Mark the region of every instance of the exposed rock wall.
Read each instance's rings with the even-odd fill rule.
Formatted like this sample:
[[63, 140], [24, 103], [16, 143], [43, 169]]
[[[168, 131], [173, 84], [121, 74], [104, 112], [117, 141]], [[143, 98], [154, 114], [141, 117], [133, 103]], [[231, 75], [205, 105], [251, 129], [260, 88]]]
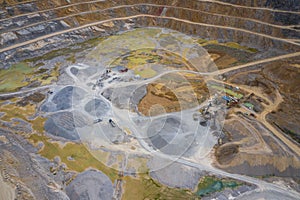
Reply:
[[[33, 21], [44, 21], [44, 17], [38, 14], [34, 17], [22, 17], [17, 19], [13, 19], [4, 24], [2, 30], [0, 28], [0, 43], [2, 47], [8, 46], [29, 40], [45, 35], [92, 23], [113, 18], [118, 18], [142, 14], [157, 16], [157, 13], [159, 13], [160, 7], [154, 6], [144, 6], [136, 6], [123, 8], [119, 8], [111, 10], [99, 11], [90, 13], [78, 14], [66, 17], [63, 19], [58, 19], [51, 21], [48, 20], [41, 23], [27, 24]], [[176, 18], [198, 23], [220, 26], [220, 29], [230, 27], [238, 29], [280, 38], [300, 38], [300, 32], [290, 29], [281, 29], [281, 28], [259, 23], [246, 19], [215, 15], [209, 13], [193, 11], [187, 9], [175, 8], [168, 8], [165, 16], [168, 17]]]
[[[299, 48], [296, 42], [284, 41], [284, 39], [288, 39], [295, 40], [300, 39], [300, 32], [292, 27], [283, 26], [279, 26], [280, 24], [287, 25], [291, 24], [295, 25], [300, 23], [300, 14], [289, 12], [280, 12], [269, 10], [244, 7], [216, 2], [197, 1], [191, 0], [184, 1], [164, 0], [121, 0], [117, 3], [113, 1], [98, 1], [94, 2], [74, 0], [71, 5], [66, 1], [50, 1], [42, 0], [28, 3], [18, 3], [18, 1], [12, 1], [4, 6], [2, 1], [0, 12], [0, 44], [1, 48], [5, 48], [42, 37], [46, 38], [27, 45], [0, 53], [0, 58], [4, 60], [6, 65], [14, 60], [19, 61], [23, 59], [36, 56], [51, 50], [67, 46], [71, 43], [81, 42], [91, 38], [113, 34], [117, 32], [138, 27], [156, 26], [169, 28], [204, 38], [218, 40], [222, 42], [235, 42], [262, 50], [276, 49], [289, 52], [298, 51]], [[100, 23], [104, 20], [112, 20], [110, 23]], [[242, 3], [242, 0], [236, 0], [235, 3]], [[254, 6], [259, 1], [252, 1]], [[0, 64], [0, 67], [4, 67], [4, 64]], [[127, 18], [131, 16], [132, 20]], [[163, 14], [162, 10], [166, 10]], [[57, 33], [63, 31], [63, 33]]]
[[[58, 7], [65, 6], [65, 7], [61, 9], [67, 10], [70, 15], [73, 11], [74, 12], [78, 13], [83, 11], [94, 10], [98, 8], [108, 8], [121, 5], [129, 5], [143, 3], [153, 4], [160, 5], [167, 5], [190, 8], [195, 9], [200, 11], [204, 11], [219, 14], [223, 14], [228, 16], [232, 16], [257, 19], [258, 20], [270, 23], [290, 25], [299, 23], [299, 15], [295, 13], [285, 13], [287, 19], [298, 19], [298, 22], [294, 20], [280, 21], [276, 21], [276, 15], [277, 11], [266, 10], [262, 10], [249, 7], [242, 7], [224, 4], [216, 2], [212, 2], [189, 0], [184, 1], [164, 0], [121, 0], [117, 3], [113, 1], [103, 1], [88, 3], [88, 0], [83, 1], [77, 0], [72, 1], [72, 3], [77, 5], [68, 7], [67, 1], [54, 1], [40, 0], [40, 1], [12, 6], [2, 6], [2, 9], [0, 9], [0, 16], [2, 16], [2, 19], [20, 14], [24, 14], [29, 13], [27, 9], [23, 9], [23, 7], [29, 7], [33, 10], [29, 12], [47, 10], [48, 13], [50, 11], [46, 9], [54, 10], [53, 9]], [[296, 0], [292, 1], [296, 3], [292, 7], [296, 9], [298, 4]], [[267, 3], [269, 4], [278, 6], [280, 3]]]
[[300, 47], [280, 40], [276, 40], [258, 35], [254, 35], [250, 33], [226, 28], [222, 29], [214, 26], [210, 26], [190, 24], [174, 19], [168, 19], [153, 17], [137, 17], [130, 20], [113, 20], [113, 27], [108, 27], [102, 24], [96, 26], [92, 26], [72, 31], [44, 39], [40, 41], [11, 50], [5, 52], [0, 54], [0, 59], [4, 60], [5, 62], [0, 63], [0, 68], [8, 67], [10, 62], [15, 62], [29, 58], [39, 56], [51, 50], [57, 49], [69, 46], [71, 44], [84, 41], [96, 37], [101, 37], [114, 34], [120, 31], [127, 30], [124, 23], [131, 23], [130, 28], [145, 27], [161, 27], [168, 28], [199, 37], [204, 38], [218, 40], [224, 42], [234, 41], [243, 45], [259, 49], [263, 51], [267, 51], [273, 49], [277, 49], [284, 52], [292, 52], [299, 51]]
[[221, 0], [219, 1], [230, 3], [244, 6], [257, 7], [264, 7], [281, 10], [294, 11], [300, 11], [300, 1], [298, 0]]

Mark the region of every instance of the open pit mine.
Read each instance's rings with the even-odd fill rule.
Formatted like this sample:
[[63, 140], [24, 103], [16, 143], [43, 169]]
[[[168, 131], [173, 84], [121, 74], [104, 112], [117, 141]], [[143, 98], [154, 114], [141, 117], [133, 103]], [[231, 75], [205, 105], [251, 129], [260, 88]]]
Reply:
[[44, 199], [55, 200], [166, 200], [187, 199], [224, 200], [228, 199], [247, 200], [300, 200], [300, 0], [79, 0], [0, 0], [0, 200], [40, 200]]

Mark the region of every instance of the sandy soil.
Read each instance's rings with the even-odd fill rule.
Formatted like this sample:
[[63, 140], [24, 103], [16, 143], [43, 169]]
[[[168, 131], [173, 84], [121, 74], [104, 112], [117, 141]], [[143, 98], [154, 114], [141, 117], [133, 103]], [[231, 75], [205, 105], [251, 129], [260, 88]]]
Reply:
[[164, 113], [176, 112], [182, 110], [184, 110], [195, 107], [203, 102], [209, 95], [207, 87], [204, 81], [201, 77], [195, 76], [189, 76], [188, 74], [184, 74], [184, 80], [177, 82], [171, 78], [169, 80], [163, 78], [158, 80], [154, 83], [147, 85], [147, 93], [143, 99], [140, 102], [138, 106], [139, 111], [146, 116], [153, 116], [158, 115]]

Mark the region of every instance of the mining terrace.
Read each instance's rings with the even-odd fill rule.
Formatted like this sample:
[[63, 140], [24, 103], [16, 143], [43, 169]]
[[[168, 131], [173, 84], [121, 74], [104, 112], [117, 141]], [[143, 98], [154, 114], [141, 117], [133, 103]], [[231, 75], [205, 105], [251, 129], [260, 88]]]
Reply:
[[184, 199], [299, 199], [300, 191], [300, 103], [300, 3], [296, 0], [284, 1], [268, 0], [123, 0], [117, 1], [91, 0], [0, 0], [0, 199]]

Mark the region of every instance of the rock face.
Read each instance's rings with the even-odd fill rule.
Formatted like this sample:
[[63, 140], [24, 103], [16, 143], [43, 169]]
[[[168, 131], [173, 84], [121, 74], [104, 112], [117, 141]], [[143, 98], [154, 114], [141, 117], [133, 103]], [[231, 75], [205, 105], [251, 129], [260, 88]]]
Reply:
[[15, 33], [11, 32], [9, 32], [1, 34], [0, 39], [1, 37], [0, 42], [1, 46], [2, 45], [7, 43], [8, 44], [18, 39], [18, 38]]
[[[300, 9], [300, 1], [298, 0], [220, 0], [224, 2], [240, 5], [243, 6], [269, 8], [277, 10], [294, 11], [299, 11]], [[298, 14], [294, 14], [286, 12], [274, 12], [272, 17], [271, 18], [279, 24], [286, 25], [299, 25], [300, 21], [300, 15]], [[258, 10], [257, 13], [259, 12]]]
[[299, 11], [300, 9], [300, 1], [298, 0], [267, 0], [267, 2], [265, 4], [266, 7], [270, 7], [276, 9], [284, 10]]
[[[41, 55], [52, 50], [66, 47], [73, 43], [81, 42], [91, 38], [107, 36], [116, 33], [116, 32], [138, 27], [161, 27], [168, 28], [207, 39], [218, 40], [222, 42], [236, 42], [244, 45], [262, 50], [268, 50], [269, 48], [290, 51], [300, 50], [298, 46], [293, 43], [282, 42], [282, 39], [300, 39], [300, 33], [296, 30], [300, 20], [300, 15], [294, 12], [285, 12], [262, 9], [251, 8], [251, 6], [260, 7], [269, 7], [284, 10], [299, 10], [299, 0], [287, 0], [283, 1], [277, 0], [221, 0], [234, 4], [230, 5], [217, 1], [200, 1], [188, 0], [184, 1], [162, 0], [153, 0], [119, 1], [120, 8], [115, 8], [115, 4], [111, 1], [105, 1], [89, 3], [84, 1], [73, 5], [68, 5], [67, 1], [50, 1], [43, 0], [30, 3], [21, 3], [16, 6], [10, 6], [10, 3], [0, 6], [0, 18], [2, 15], [0, 30], [0, 47], [9, 49], [0, 53], [0, 59], [6, 61], [0, 63], [0, 68], [6, 68], [10, 66], [9, 63], [14, 63], [26, 59]], [[11, 49], [12, 46], [38, 38], [46, 37], [40, 41]], [[166, 5], [168, 5], [162, 17], [160, 9]], [[108, 23], [102, 23], [100, 21], [117, 18], [119, 20], [113, 20]], [[79, 27], [93, 23], [100, 23], [98, 24], [81, 28]], [[121, 18], [132, 16], [132, 19], [121, 20]], [[128, 4], [132, 4], [132, 7], [121, 7]], [[148, 17], [137, 16], [145, 13]], [[102, 10], [109, 7], [114, 7], [108, 10]], [[85, 3], [89, 6], [84, 6], [80, 3]], [[187, 23], [189, 21], [200, 24]], [[296, 28], [287, 27], [288, 24]], [[28, 13], [38, 11], [40, 13]], [[285, 25], [283, 27], [273, 25]], [[61, 31], [65, 33], [57, 34]], [[77, 29], [72, 31], [69, 29]]]
[[113, 186], [109, 178], [101, 172], [96, 170], [89, 170], [80, 174], [67, 186], [66, 191], [67, 194], [71, 200], [108, 200], [112, 199], [113, 195]]
[[300, 9], [300, 1], [298, 0], [222, 0], [220, 1], [225, 2], [240, 5], [244, 6], [259, 7], [266, 7], [281, 10], [295, 11], [299, 11]]
[[[8, 131], [0, 128], [0, 136], [2, 140], [0, 140], [0, 170], [6, 183], [12, 184], [16, 197], [12, 199], [46, 199], [65, 200], [69, 200], [68, 196], [61, 190], [62, 186], [62, 181], [66, 181], [70, 174], [67, 172], [59, 171], [57, 176], [55, 176], [49, 172], [49, 168], [54, 165], [50, 161], [35, 154], [39, 151], [36, 148], [20, 135]], [[0, 194], [0, 199], [11, 199], [8, 197], [4, 197]], [[0, 187], [0, 193], [3, 193], [3, 187]], [[5, 138], [4, 143], [3, 138]], [[1, 176], [0, 181], [1, 183]]]

